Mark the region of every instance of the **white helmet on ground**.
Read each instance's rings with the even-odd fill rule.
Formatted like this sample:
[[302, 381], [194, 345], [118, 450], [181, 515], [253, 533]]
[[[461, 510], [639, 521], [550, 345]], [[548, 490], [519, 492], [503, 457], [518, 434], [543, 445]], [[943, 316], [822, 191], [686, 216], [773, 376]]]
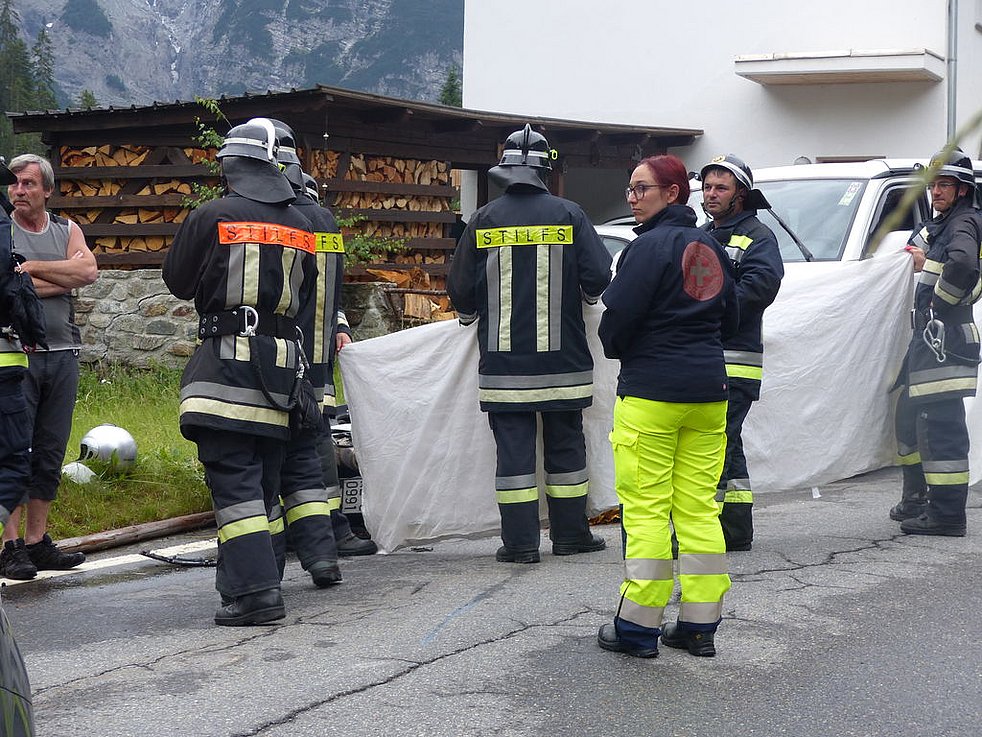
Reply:
[[80, 441], [80, 452], [79, 461], [100, 461], [109, 473], [122, 473], [129, 470], [135, 465], [137, 453], [137, 446], [135, 440], [129, 432], [122, 428], [112, 424], [103, 424], [89, 430]]

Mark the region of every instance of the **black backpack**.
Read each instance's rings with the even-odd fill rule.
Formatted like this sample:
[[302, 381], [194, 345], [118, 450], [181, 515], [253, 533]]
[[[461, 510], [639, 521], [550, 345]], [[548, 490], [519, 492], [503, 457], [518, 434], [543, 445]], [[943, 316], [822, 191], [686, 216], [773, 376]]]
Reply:
[[20, 265], [24, 260], [22, 256], [12, 253], [12, 223], [4, 213], [0, 213], [0, 332], [7, 332], [9, 326], [19, 339], [25, 352], [32, 352], [39, 349], [47, 350], [45, 328], [46, 324], [42, 302], [34, 287], [31, 276], [21, 270]]

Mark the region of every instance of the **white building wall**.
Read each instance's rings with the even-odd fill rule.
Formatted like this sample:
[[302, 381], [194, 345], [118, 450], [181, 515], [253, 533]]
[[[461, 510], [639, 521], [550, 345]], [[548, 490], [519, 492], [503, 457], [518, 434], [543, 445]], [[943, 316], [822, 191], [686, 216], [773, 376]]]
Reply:
[[[947, 81], [764, 86], [736, 75], [733, 59], [741, 55], [838, 50], [926, 49], [944, 58], [947, 50], [947, 0], [829, 0], [809, 4], [784, 0], [682, 3], [654, 0], [465, 0], [463, 99], [465, 107], [521, 114], [643, 125], [701, 128], [706, 132], [692, 148], [677, 152], [693, 170], [717, 153], [735, 152], [756, 167], [791, 163], [797, 156], [928, 156], [946, 141]], [[982, 34], [974, 25], [982, 22], [982, 0], [959, 0], [958, 117], [965, 121], [982, 105]], [[964, 147], [977, 153], [982, 135], [978, 131]]]

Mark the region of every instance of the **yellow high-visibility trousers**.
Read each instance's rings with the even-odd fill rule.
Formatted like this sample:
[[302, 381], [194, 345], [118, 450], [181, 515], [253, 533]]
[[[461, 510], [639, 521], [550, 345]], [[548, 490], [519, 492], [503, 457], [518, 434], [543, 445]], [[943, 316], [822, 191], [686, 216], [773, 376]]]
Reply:
[[644, 646], [655, 646], [662, 625], [664, 608], [670, 599], [674, 585], [670, 519], [679, 543], [679, 580], [682, 593], [679, 622], [684, 629], [715, 631], [721, 618], [722, 598], [731, 585], [726, 566], [725, 545], [715, 500], [716, 486], [723, 464], [726, 438], [726, 402], [694, 403], [668, 403], [633, 397], [619, 397], [615, 404], [613, 429], [611, 436], [615, 468], [615, 486], [622, 508], [622, 523], [625, 534], [625, 571], [616, 623], [621, 639]]

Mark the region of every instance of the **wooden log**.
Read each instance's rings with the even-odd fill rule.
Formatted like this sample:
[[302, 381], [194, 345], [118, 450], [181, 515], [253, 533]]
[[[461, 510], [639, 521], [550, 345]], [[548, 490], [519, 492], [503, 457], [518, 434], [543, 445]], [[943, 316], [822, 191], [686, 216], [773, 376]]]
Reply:
[[213, 526], [215, 522], [214, 512], [208, 511], [165, 520], [139, 524], [82, 537], [62, 539], [58, 541], [59, 549], [69, 551], [95, 552], [179, 533], [186, 532]]

